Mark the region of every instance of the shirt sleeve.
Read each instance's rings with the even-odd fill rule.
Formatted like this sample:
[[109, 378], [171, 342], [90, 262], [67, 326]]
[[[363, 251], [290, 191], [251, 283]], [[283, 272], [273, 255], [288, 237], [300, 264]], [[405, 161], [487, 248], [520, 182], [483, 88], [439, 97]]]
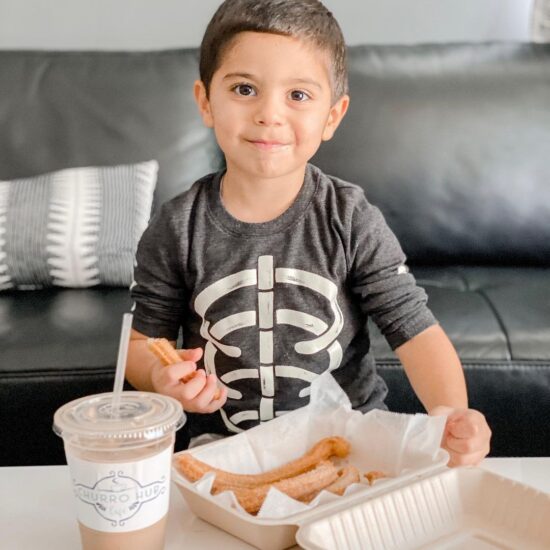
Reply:
[[171, 218], [167, 207], [163, 206], [153, 218], [142, 236], [138, 245], [134, 270], [134, 281], [131, 288], [131, 296], [134, 301], [134, 309], [133, 328], [150, 337], [163, 337], [173, 340], [177, 339], [178, 334], [187, 304], [188, 292], [185, 287], [183, 273], [185, 244], [186, 238], [176, 227], [184, 225]]
[[350, 271], [352, 292], [359, 298], [362, 311], [372, 318], [383, 334], [393, 350], [437, 322], [427, 305], [427, 296], [424, 290], [416, 285], [416, 281], [406, 265], [406, 258], [396, 237], [388, 226], [380, 210], [370, 204], [363, 195], [356, 205], [352, 218], [350, 249]]

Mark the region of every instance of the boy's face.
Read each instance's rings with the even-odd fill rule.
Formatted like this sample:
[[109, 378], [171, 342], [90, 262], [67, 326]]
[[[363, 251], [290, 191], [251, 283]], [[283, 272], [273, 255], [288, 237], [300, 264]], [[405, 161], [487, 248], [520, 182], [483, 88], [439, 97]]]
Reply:
[[228, 170], [243, 177], [261, 179], [283, 177], [303, 173], [306, 164], [317, 150], [322, 140], [330, 139], [347, 110], [349, 99], [346, 95], [333, 104], [330, 73], [330, 62], [328, 54], [308, 43], [295, 38], [265, 33], [243, 32], [236, 36], [223, 56], [220, 66], [213, 75], [208, 99], [202, 81], [195, 82], [195, 95], [204, 123], [214, 129], [218, 143], [225, 155]]

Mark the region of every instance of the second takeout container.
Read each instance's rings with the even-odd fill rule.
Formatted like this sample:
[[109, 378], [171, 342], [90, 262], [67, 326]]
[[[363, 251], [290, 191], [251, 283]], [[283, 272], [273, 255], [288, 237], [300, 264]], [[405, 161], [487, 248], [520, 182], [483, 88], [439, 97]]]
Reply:
[[446, 470], [400, 486], [368, 500], [350, 506], [344, 505], [337, 511], [303, 524], [297, 532], [297, 541], [304, 550], [368, 550], [458, 549], [479, 550], [500, 549], [545, 550], [550, 548], [550, 495], [479, 468], [466, 467]]

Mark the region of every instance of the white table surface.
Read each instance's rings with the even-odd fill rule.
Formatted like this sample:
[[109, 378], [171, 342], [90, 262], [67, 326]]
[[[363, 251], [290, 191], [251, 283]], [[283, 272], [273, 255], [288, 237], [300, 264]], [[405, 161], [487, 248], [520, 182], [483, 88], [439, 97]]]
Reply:
[[[33, 466], [29, 467], [0, 467], [0, 550], [60, 550], [80, 548], [79, 532], [76, 521], [68, 468], [64, 466]], [[253, 547], [199, 519], [190, 512], [184, 500], [176, 488], [172, 486], [166, 546], [166, 550], [184, 549], [189, 550], [249, 550]], [[534, 487], [550, 494], [550, 458], [493, 458], [484, 460], [481, 466], [485, 469]]]

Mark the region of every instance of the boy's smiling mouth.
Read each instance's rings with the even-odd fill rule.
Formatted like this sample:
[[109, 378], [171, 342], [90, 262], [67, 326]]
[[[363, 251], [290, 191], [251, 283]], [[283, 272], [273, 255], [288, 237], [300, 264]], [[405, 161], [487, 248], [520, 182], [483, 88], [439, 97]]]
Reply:
[[254, 147], [260, 150], [265, 151], [278, 151], [289, 147], [288, 143], [270, 140], [261, 140], [247, 139], [246, 141]]

